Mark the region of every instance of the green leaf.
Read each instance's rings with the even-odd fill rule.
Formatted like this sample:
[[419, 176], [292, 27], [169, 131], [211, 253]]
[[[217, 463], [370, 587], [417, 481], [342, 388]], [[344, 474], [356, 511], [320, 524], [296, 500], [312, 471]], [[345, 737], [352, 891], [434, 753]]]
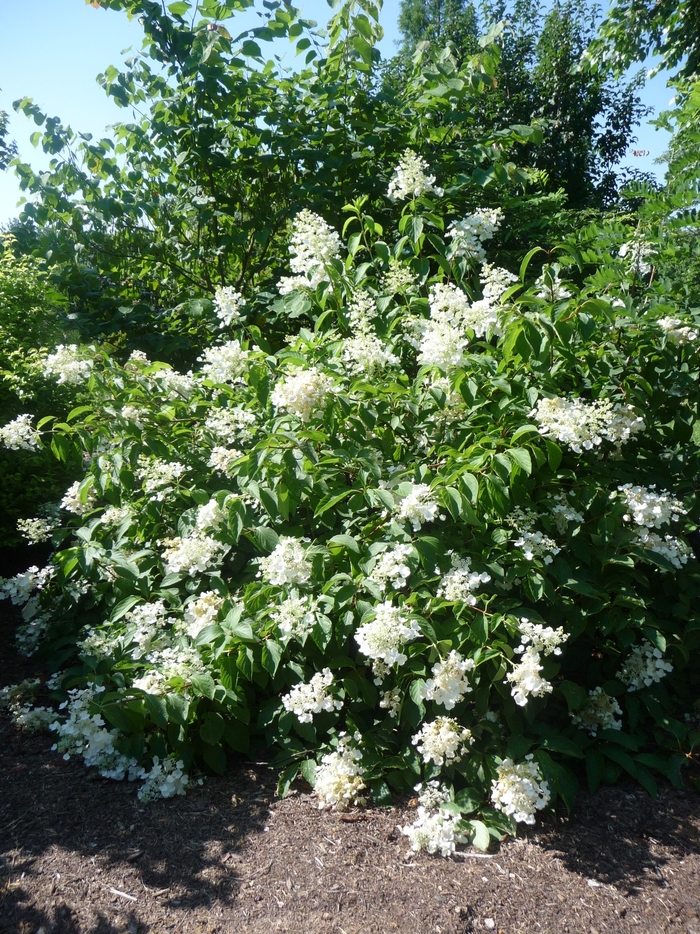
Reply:
[[471, 845], [482, 851], [487, 851], [490, 844], [490, 834], [485, 824], [479, 820], [472, 819], [468, 822], [472, 830]]
[[215, 695], [216, 687], [214, 680], [209, 674], [195, 674], [191, 676], [191, 686], [198, 695], [213, 699]]
[[523, 448], [513, 448], [507, 451], [509, 457], [529, 476], [532, 472], [532, 462], [529, 452]]
[[145, 705], [154, 723], [162, 729], [166, 729], [168, 722], [167, 708], [164, 698], [160, 696], [145, 695], [144, 699]]
[[227, 759], [225, 751], [221, 745], [205, 745], [202, 752], [202, 756], [206, 764], [217, 774], [225, 774], [227, 763]]
[[201, 738], [204, 742], [215, 746], [223, 738], [226, 724], [222, 716], [216, 712], [209, 712], [206, 715], [200, 727], [199, 733]]
[[284, 649], [282, 645], [274, 640], [268, 639], [263, 642], [262, 651], [262, 666], [271, 676], [275, 675], [279, 666], [283, 653]]
[[301, 763], [300, 770], [305, 781], [313, 788], [315, 788], [317, 768], [315, 760], [311, 759], [306, 759]]
[[342, 547], [355, 553], [360, 553], [360, 547], [356, 539], [349, 535], [345, 534], [339, 534], [332, 537], [328, 540], [328, 545], [334, 544]]
[[283, 799], [288, 795], [291, 785], [298, 775], [300, 767], [298, 762], [294, 762], [285, 768], [282, 772], [278, 780], [277, 791], [278, 796]]
[[467, 788], [459, 791], [455, 796], [455, 803], [458, 807], [461, 813], [468, 814], [478, 809], [482, 802], [483, 796], [477, 789], [471, 788]]

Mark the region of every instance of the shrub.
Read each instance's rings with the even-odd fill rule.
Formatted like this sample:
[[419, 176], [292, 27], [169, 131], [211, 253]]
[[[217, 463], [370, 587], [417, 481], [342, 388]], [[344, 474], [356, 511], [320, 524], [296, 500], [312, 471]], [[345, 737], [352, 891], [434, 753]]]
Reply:
[[316, 788], [321, 805], [340, 807], [369, 800], [381, 805], [421, 784], [421, 816], [407, 832], [413, 844], [444, 853], [462, 839], [483, 847], [560, 796], [570, 807], [584, 773], [591, 789], [626, 772], [655, 793], [655, 771], [678, 783], [685, 752], [700, 739], [691, 708], [698, 694], [697, 563], [683, 536], [695, 528], [698, 451], [690, 440], [697, 407], [697, 324], [681, 309], [682, 324], [667, 328], [668, 296], [656, 303], [645, 250], [619, 249], [632, 233], [620, 224], [607, 232], [616, 249], [587, 250], [584, 276], [567, 247], [535, 282], [527, 276], [532, 250], [516, 275], [482, 260], [499, 211], [441, 219], [434, 182], [406, 201], [391, 238], [363, 213], [362, 201], [347, 207], [347, 249], [313, 252], [333, 236], [320, 216], [295, 226], [293, 259], [304, 245], [308, 263], [278, 301], [278, 310], [309, 322], [275, 351], [238, 310], [220, 344], [205, 350], [194, 373], [179, 373], [136, 352], [124, 365], [98, 354], [90, 377], [93, 403], [40, 428], [61, 454], [76, 446], [86, 462], [85, 478], [65, 495], [65, 540], [48, 568], [5, 583], [5, 594], [25, 605], [24, 646], [40, 645], [60, 670], [52, 684], [69, 691], [68, 718], [56, 726], [61, 750], [80, 752], [105, 775], [143, 777], [150, 762], [147, 797], [184, 791], [185, 772], [195, 764], [223, 772], [227, 747], [243, 754], [265, 742], [273, 749], [283, 794], [299, 773]]

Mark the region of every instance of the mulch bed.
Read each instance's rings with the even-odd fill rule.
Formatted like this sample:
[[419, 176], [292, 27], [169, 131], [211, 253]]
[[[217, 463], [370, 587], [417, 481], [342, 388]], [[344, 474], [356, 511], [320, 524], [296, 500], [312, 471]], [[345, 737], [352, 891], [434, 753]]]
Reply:
[[[238, 763], [226, 776], [209, 778], [186, 796], [141, 806], [133, 786], [103, 780], [50, 750], [51, 737], [21, 735], [6, 721], [0, 721], [0, 934], [269, 934], [471, 934], [483, 931], [505, 934], [602, 934], [606, 932], [700, 934], [700, 793], [664, 787], [657, 801], [637, 787], [624, 785], [581, 796], [573, 814], [550, 814], [516, 840], [508, 841], [487, 855], [472, 851], [450, 860], [411, 852], [399, 828], [415, 819], [411, 807], [336, 813], [317, 810], [314, 798], [301, 788], [282, 802], [275, 797], [276, 777], [264, 764]], [[3, 683], [14, 682], [34, 673], [9, 651], [9, 633], [0, 635]]]

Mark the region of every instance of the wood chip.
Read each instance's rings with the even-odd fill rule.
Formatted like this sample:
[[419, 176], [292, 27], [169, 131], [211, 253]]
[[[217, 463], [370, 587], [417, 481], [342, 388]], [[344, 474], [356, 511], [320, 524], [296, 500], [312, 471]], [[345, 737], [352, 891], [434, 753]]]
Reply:
[[127, 899], [136, 902], [137, 898], [134, 896], [114, 888], [110, 888], [109, 891], [113, 894]]

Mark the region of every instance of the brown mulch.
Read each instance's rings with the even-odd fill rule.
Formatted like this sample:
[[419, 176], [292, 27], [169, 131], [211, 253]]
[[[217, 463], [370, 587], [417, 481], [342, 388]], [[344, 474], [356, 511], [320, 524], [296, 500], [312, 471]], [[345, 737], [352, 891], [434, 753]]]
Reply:
[[[620, 786], [581, 796], [571, 817], [562, 812], [545, 816], [534, 829], [488, 854], [472, 851], [450, 860], [411, 852], [399, 828], [415, 818], [411, 808], [334, 813], [319, 811], [302, 788], [282, 802], [275, 797], [276, 776], [263, 764], [239, 764], [225, 777], [208, 778], [186, 796], [141, 807], [133, 787], [91, 776], [77, 760], [66, 761], [50, 751], [51, 737], [21, 735], [6, 721], [0, 721], [0, 934], [299, 934], [471, 934], [483, 931], [505, 934], [592, 934], [636, 932], [700, 934], [700, 793], [665, 787], [657, 801], [635, 786]], [[8, 651], [8, 638], [0, 633], [4, 684], [30, 675]]]

